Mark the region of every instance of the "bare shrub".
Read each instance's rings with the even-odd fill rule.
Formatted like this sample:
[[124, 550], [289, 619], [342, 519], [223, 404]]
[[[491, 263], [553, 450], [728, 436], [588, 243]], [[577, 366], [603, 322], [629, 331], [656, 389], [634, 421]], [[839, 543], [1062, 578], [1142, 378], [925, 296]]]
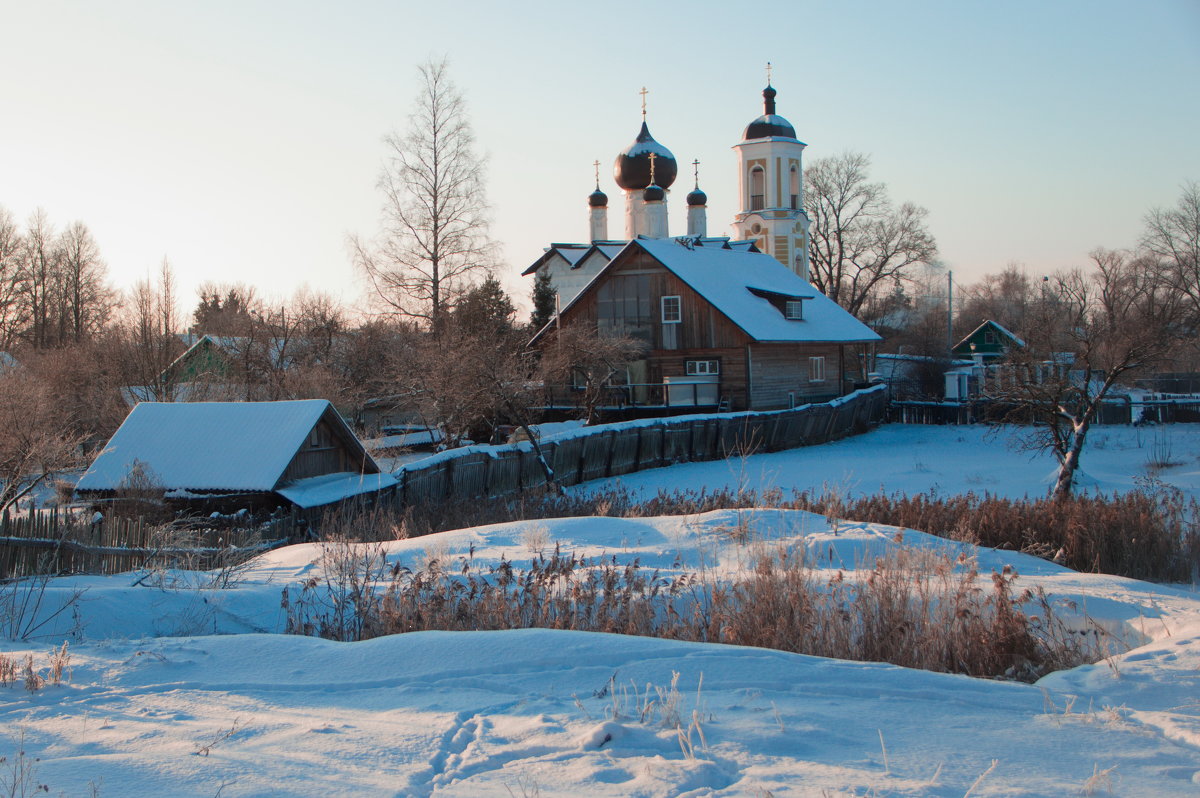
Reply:
[[[990, 592], [970, 561], [952, 561], [937, 553], [895, 548], [856, 578], [839, 573], [824, 581], [799, 552], [780, 547], [755, 558], [749, 574], [729, 585], [692, 574], [669, 576], [612, 558], [586, 558], [555, 548], [551, 555], [535, 557], [527, 569], [518, 569], [506, 560], [481, 568], [468, 555], [451, 564], [446, 557], [428, 558], [421, 569], [385, 568], [379, 549], [338, 542], [329, 546], [323, 579], [309, 579], [295, 598], [283, 591], [288, 631], [351, 640], [412, 631], [535, 628], [570, 629], [755, 646], [846, 659], [887, 662], [930, 670], [1032, 680], [1051, 670], [1098, 659], [1099, 653], [1086, 647], [1085, 638], [1065, 633], [1044, 595], [1016, 589], [1016, 572], [993, 574]], [[658, 697], [660, 708], [670, 706], [666, 694]]]

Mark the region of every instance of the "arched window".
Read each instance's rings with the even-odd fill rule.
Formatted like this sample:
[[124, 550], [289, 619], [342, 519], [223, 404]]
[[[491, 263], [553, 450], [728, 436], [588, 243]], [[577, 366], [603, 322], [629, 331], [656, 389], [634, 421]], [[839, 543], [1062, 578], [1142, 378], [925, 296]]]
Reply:
[[762, 210], [765, 206], [765, 175], [764, 170], [757, 166], [751, 169], [750, 176], [750, 210]]
[[790, 205], [791, 209], [800, 209], [800, 177], [798, 168], [793, 165], [790, 170]]

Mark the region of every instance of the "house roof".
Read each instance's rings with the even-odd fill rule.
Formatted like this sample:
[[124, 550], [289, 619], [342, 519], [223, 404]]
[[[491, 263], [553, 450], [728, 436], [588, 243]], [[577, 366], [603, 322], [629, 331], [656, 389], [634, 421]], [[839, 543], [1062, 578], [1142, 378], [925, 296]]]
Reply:
[[169, 490], [254, 492], [275, 490], [286, 469], [321, 417], [345, 431], [343, 437], [370, 473], [380, 470], [326, 399], [271, 402], [138, 403], [75, 487], [79, 492], [116, 490], [127, 478], [136, 461], [151, 469], [154, 482]]
[[1019, 347], [1024, 348], [1026, 345], [1022, 339], [994, 320], [985, 320], [955, 345], [951, 350], [956, 350], [968, 344], [971, 338], [987, 328], [991, 328], [998, 332], [1003, 336], [1012, 341]]
[[[602, 276], [640, 248], [674, 274], [754, 340], [760, 342], [824, 342], [849, 343], [881, 340], [879, 336], [838, 305], [769, 255], [724, 246], [697, 246], [693, 239], [639, 239], [628, 244], [564, 310], [569, 309], [591, 290]], [[803, 299], [803, 320], [788, 320], [765, 295]]]

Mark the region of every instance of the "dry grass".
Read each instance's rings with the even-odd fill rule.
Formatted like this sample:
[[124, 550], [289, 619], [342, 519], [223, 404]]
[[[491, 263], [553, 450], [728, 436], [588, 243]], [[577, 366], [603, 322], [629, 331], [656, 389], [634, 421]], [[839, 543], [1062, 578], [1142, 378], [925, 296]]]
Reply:
[[321, 526], [332, 535], [362, 542], [418, 537], [442, 531], [504, 522], [580, 516], [642, 517], [698, 514], [714, 510], [764, 507], [807, 510], [834, 519], [849, 519], [914, 529], [960, 541], [1033, 554], [1084, 572], [1100, 572], [1143, 579], [1184, 582], [1200, 578], [1200, 504], [1161, 484], [1147, 483], [1141, 491], [1111, 496], [1078, 496], [1067, 500], [1037, 499], [1009, 499], [986, 495], [939, 496], [933, 492], [911, 496], [899, 494], [852, 498], [835, 486], [818, 493], [798, 492], [786, 498], [779, 489], [760, 493], [750, 490], [665, 490], [644, 501], [619, 488], [577, 497], [529, 492], [516, 499], [498, 499], [407, 508], [400, 510], [374, 509], [370, 514], [329, 517]]
[[666, 575], [612, 558], [589, 559], [556, 549], [548, 556], [536, 556], [527, 568], [516, 568], [504, 558], [497, 564], [479, 567], [468, 554], [453, 563], [431, 558], [419, 570], [384, 566], [377, 552], [359, 551], [340, 540], [326, 550], [324, 578], [308, 580], [294, 596], [284, 591], [289, 631], [347, 640], [424, 630], [468, 631], [525, 628], [571, 629], [763, 647], [852, 660], [885, 662], [943, 672], [1031, 680], [1051, 671], [1098, 659], [1101, 653], [1087, 647], [1087, 637], [1070, 634], [1055, 618], [1046, 596], [1016, 588], [1017, 574], [1007, 570], [982, 581], [971, 562], [898, 547], [860, 573], [827, 575], [793, 552], [781, 548], [756, 555], [746, 576], [729, 583], [694, 574]]

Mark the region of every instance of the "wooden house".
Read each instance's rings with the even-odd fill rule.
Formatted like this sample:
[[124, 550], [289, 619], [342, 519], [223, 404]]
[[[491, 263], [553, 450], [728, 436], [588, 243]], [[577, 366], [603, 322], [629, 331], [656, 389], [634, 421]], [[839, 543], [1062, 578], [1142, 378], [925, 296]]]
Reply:
[[660, 387], [664, 405], [722, 406], [731, 409], [774, 409], [833, 398], [851, 391], [861, 375], [860, 346], [879, 340], [879, 336], [772, 256], [716, 239], [637, 239], [627, 243], [533, 340], [535, 347], [550, 342], [557, 325], [585, 324], [596, 328], [601, 335], [627, 335], [644, 342], [645, 356], [628, 368], [630, 386]]
[[77, 495], [101, 503], [135, 484], [160, 490], [167, 502], [206, 510], [254, 509], [291, 504], [305, 509], [335, 503], [354, 496], [386, 490], [396, 484], [395, 478], [381, 470], [330, 403], [326, 399], [271, 402], [240, 402], [138, 403], [77, 484]]
[[965, 337], [952, 348], [952, 355], [956, 358], [972, 359], [977, 357], [983, 366], [1000, 361], [1013, 349], [1022, 349], [1026, 346], [1024, 341], [1001, 325], [993, 320], [986, 320]]

